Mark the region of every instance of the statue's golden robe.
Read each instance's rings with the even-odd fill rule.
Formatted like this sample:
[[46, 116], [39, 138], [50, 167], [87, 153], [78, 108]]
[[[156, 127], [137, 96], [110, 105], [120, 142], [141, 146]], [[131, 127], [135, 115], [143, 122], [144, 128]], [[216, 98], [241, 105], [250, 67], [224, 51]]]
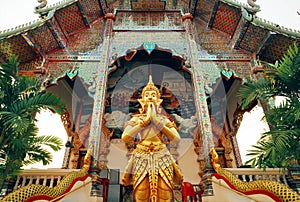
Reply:
[[134, 185], [134, 189], [140, 184], [145, 177], [149, 177], [150, 187], [151, 190], [157, 189], [158, 176], [160, 176], [169, 187], [172, 191], [174, 184], [181, 183], [183, 176], [176, 163], [175, 160], [167, 149], [165, 144], [161, 143], [162, 144], [146, 146], [142, 144], [137, 145], [137, 147], [134, 151], [129, 161], [124, 173], [123, 180], [124, 185]]

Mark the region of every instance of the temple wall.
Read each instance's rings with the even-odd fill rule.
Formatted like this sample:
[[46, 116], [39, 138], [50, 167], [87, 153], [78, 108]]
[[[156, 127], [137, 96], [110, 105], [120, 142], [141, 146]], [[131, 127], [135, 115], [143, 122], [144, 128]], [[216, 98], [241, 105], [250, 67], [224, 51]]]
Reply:
[[[170, 52], [171, 50], [173, 55], [178, 56], [182, 56], [187, 54], [186, 49], [186, 44], [185, 39], [183, 33], [179, 32], [137, 32], [129, 31], [127, 32], [115, 32], [112, 40], [112, 44], [111, 53], [112, 59], [117, 59], [118, 57], [125, 56], [127, 51], [130, 50], [137, 49], [143, 45], [149, 42], [157, 45], [161, 49], [165, 49]], [[155, 47], [144, 46], [147, 51], [147, 48], [150, 53], [152, 48], [153, 50]]]
[[116, 139], [112, 141], [109, 147], [109, 151], [107, 158], [108, 159], [107, 166], [110, 169], [119, 169], [120, 171], [120, 176], [119, 180], [120, 184], [122, 183], [121, 180], [123, 173], [128, 162], [127, 153], [127, 149], [124, 142], [120, 139]]
[[197, 161], [197, 155], [194, 150], [194, 146], [193, 139], [181, 139], [177, 149], [179, 156], [177, 160], [179, 167], [183, 173], [184, 177], [184, 181], [187, 181], [192, 183], [193, 184], [198, 184], [201, 180], [199, 174], [198, 175], [199, 169], [199, 164]]

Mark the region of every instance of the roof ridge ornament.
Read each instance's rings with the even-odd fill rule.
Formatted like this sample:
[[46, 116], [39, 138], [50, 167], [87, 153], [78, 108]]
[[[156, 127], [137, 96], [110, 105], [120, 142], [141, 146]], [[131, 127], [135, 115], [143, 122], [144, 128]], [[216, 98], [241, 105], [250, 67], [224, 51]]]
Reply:
[[39, 2], [37, 3], [41, 3], [39, 5], [35, 7], [35, 12], [37, 13], [41, 13], [39, 11], [47, 6], [47, 0], [36, 0]]
[[252, 23], [253, 25], [261, 27], [265, 29], [268, 29], [271, 33], [273, 32], [274, 34], [277, 33], [292, 37], [293, 38], [299, 38], [300, 36], [300, 31], [298, 30], [293, 29], [284, 27], [266, 20], [259, 17], [254, 14], [249, 13], [246, 8], [241, 8], [242, 12], [242, 15], [244, 19]]
[[258, 6], [260, 5], [253, 3], [257, 1], [255, 0], [247, 0], [247, 3], [252, 7], [255, 12], [255, 13], [261, 11], [260, 6]]

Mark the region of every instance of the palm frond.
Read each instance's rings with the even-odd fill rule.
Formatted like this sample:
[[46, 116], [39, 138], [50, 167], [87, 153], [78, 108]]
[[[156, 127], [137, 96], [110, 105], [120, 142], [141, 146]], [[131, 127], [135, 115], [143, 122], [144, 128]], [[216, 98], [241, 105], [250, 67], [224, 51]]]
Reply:
[[3, 123], [2, 127], [6, 129], [5, 130], [9, 129], [13, 130], [17, 133], [19, 133], [27, 129], [27, 128], [31, 121], [25, 116], [24, 118], [24, 114], [17, 114], [12, 112], [4, 111], [0, 111], [1, 122]]
[[281, 92], [282, 91], [287, 94], [291, 94], [299, 92], [300, 88], [300, 82], [299, 84], [300, 78], [300, 53], [296, 43], [294, 43], [294, 45], [290, 47], [289, 48], [286, 53], [280, 61], [279, 66], [277, 70], [278, 81]]
[[28, 151], [27, 154], [26, 158], [24, 160], [24, 165], [28, 165], [36, 163], [41, 162], [44, 164], [42, 165], [47, 165], [51, 162], [53, 157], [51, 153], [46, 149], [39, 146], [36, 146], [32, 148], [32, 151]]
[[44, 145], [50, 147], [53, 151], [57, 151], [60, 150], [63, 145], [63, 143], [61, 139], [55, 136], [47, 135], [43, 136], [39, 136], [34, 138], [33, 144], [40, 145]]
[[248, 105], [255, 100], [255, 99], [272, 97], [273, 96], [275, 92], [271, 89], [273, 89], [273, 84], [269, 81], [271, 80], [262, 79], [260, 80], [255, 82], [251, 82], [246, 85], [242, 86], [237, 93], [237, 96], [241, 98], [242, 100], [242, 109], [248, 108], [247, 107]]
[[25, 113], [29, 111], [32, 112], [38, 112], [42, 108], [48, 108], [59, 114], [62, 114], [65, 110], [65, 105], [63, 101], [60, 98], [49, 92], [43, 92], [45, 93], [40, 93], [35, 96], [22, 100], [11, 105], [9, 110], [15, 113]]
[[8, 62], [1, 65], [1, 66], [3, 69], [3, 71], [9, 75], [15, 76], [18, 75], [18, 71], [19, 61], [17, 56], [15, 55], [11, 55], [13, 56], [9, 57], [9, 61]]

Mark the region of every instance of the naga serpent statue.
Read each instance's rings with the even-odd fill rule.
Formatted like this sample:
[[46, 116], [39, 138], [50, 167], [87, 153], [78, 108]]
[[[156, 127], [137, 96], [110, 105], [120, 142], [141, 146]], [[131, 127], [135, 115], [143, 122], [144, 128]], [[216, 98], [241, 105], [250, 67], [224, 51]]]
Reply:
[[31, 184], [27, 186], [25, 186], [13, 192], [8, 195], [3, 199], [0, 202], [25, 202], [31, 198], [35, 196], [42, 196], [40, 195], [46, 196], [46, 198], [54, 199], [61, 196], [61, 195], [65, 193], [65, 192], [73, 182], [76, 179], [80, 178], [84, 178], [88, 173], [89, 167], [90, 169], [91, 158], [91, 154], [93, 147], [90, 147], [87, 152], [84, 159], [84, 164], [81, 170], [76, 172], [76, 171], [70, 173], [65, 176], [56, 186], [52, 188], [45, 186], [37, 184]]
[[232, 173], [225, 169], [221, 168], [219, 161], [217, 152], [212, 148], [210, 152], [211, 153], [213, 166], [217, 174], [227, 179], [238, 191], [243, 193], [255, 190], [263, 190], [268, 192], [274, 195], [283, 202], [299, 202], [300, 200], [300, 196], [294, 191], [285, 185], [275, 181], [269, 180], [257, 180], [249, 182], [244, 182], [239, 179], [232, 174]]

